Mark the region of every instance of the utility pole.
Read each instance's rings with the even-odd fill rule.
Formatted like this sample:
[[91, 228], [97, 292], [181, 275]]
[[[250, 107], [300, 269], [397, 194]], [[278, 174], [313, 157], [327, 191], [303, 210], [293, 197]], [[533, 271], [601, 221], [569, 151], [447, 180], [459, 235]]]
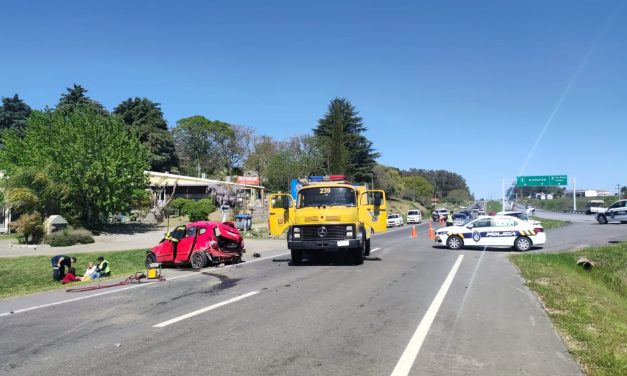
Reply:
[[620, 184], [618, 184], [616, 185], [617, 191], [617, 195], [619, 201], [621, 197], [620, 196]]
[[574, 197], [577, 197], [577, 190], [575, 187], [575, 178], [571, 178], [573, 179], [573, 212], [576, 212], [577, 210], [577, 199]]

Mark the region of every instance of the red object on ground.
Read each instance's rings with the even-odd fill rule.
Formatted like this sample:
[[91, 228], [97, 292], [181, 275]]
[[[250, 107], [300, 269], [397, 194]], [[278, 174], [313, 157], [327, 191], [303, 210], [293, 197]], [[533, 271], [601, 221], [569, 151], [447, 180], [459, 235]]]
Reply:
[[61, 283], [64, 284], [71, 283], [69, 282], [81, 281], [81, 279], [77, 277], [73, 274], [71, 273], [67, 273], [62, 280]]
[[242, 255], [245, 251], [243, 238], [232, 222], [225, 222], [199, 221], [180, 226], [170, 232], [172, 238], [178, 239], [177, 243], [165, 238], [156, 246], [149, 251], [146, 257], [146, 264], [155, 263], [160, 263], [165, 266], [172, 265], [190, 264], [194, 268], [202, 268], [209, 265], [217, 265], [221, 263], [240, 263]]

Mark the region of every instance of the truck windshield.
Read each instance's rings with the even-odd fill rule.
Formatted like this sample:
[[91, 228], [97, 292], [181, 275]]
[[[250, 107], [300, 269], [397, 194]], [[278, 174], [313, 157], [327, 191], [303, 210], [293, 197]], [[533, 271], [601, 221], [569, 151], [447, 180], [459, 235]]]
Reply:
[[355, 206], [356, 202], [356, 197], [355, 192], [352, 188], [338, 187], [313, 187], [311, 188], [301, 189], [298, 194], [298, 199], [297, 208], [307, 207], [332, 206]]

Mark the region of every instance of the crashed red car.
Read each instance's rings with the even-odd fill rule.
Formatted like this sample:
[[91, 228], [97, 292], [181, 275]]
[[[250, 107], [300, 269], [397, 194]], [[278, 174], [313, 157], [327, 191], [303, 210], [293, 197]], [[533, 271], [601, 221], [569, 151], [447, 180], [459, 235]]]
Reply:
[[242, 253], [245, 252], [243, 239], [233, 222], [226, 222], [199, 221], [179, 226], [170, 232], [170, 237], [178, 241], [166, 238], [162, 239], [160, 243], [149, 251], [146, 256], [146, 265], [153, 263], [160, 263], [165, 266], [189, 264], [194, 268], [201, 268], [211, 265], [217, 265], [221, 263], [237, 263], [241, 262]]

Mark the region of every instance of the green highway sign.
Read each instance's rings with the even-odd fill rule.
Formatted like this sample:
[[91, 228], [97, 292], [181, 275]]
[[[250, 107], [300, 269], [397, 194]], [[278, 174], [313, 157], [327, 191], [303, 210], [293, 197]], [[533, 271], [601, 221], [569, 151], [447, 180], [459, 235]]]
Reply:
[[563, 186], [568, 185], [568, 180], [567, 175], [552, 175], [548, 176], [516, 176], [516, 186]]

